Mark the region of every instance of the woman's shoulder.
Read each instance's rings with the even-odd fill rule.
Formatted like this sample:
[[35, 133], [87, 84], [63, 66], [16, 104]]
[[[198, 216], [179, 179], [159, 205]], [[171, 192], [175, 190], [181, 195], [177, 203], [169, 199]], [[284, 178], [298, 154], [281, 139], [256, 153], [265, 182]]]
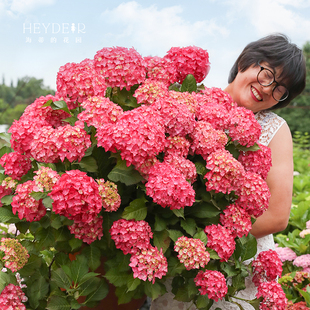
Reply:
[[255, 117], [259, 124], [261, 125], [262, 129], [261, 135], [259, 141], [262, 144], [268, 146], [270, 142], [282, 125], [286, 123], [286, 121], [281, 117], [275, 113], [270, 111], [265, 110], [259, 112], [255, 114]]

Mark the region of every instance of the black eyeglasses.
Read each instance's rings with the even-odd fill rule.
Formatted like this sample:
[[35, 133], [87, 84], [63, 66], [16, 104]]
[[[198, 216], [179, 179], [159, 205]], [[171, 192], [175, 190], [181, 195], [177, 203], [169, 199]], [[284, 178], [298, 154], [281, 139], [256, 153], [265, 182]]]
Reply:
[[260, 70], [257, 75], [257, 80], [259, 84], [265, 87], [275, 84], [272, 93], [273, 98], [277, 101], [283, 101], [288, 98], [289, 94], [289, 93], [288, 89], [284, 86], [279, 84], [275, 79], [275, 77], [274, 73], [270, 70], [262, 66], [258, 63], [259, 67], [260, 65]]

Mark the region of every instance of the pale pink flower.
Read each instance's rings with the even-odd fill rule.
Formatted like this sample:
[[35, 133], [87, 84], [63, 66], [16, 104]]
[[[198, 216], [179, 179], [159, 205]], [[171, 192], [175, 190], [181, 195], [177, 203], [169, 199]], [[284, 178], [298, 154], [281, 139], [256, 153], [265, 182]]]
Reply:
[[34, 181], [29, 180], [24, 183], [19, 184], [16, 189], [16, 194], [13, 198], [12, 204], [12, 211], [15, 215], [17, 211], [19, 219], [23, 219], [24, 218], [28, 221], [32, 222], [33, 221], [39, 221], [46, 213], [46, 209], [42, 203], [42, 199], [36, 201], [30, 194], [33, 192], [35, 192], [36, 186]]
[[305, 255], [301, 255], [295, 258], [293, 262], [293, 266], [294, 264], [295, 266], [305, 268], [310, 267], [310, 254], [303, 254]]
[[241, 208], [236, 204], [231, 204], [224, 210], [222, 214], [220, 214], [220, 223], [225, 227], [230, 230], [232, 234], [235, 237], [239, 236], [237, 237], [247, 236], [252, 227], [251, 218], [249, 214], [243, 209]]
[[276, 243], [276, 246], [275, 250], [277, 253], [279, 257], [282, 262], [287, 261], [293, 261], [297, 256], [297, 254], [291, 249], [287, 247], [279, 247]]
[[190, 143], [185, 137], [175, 136], [168, 136], [170, 137], [166, 137], [165, 154], [169, 155], [170, 154], [175, 154], [179, 156], [186, 157], [187, 157], [188, 153], [189, 153]]
[[276, 251], [269, 249], [271, 250], [260, 252], [257, 256], [252, 262], [253, 276], [252, 280], [254, 284], [258, 287], [261, 283], [265, 282], [274, 281], [281, 276], [282, 272], [282, 263], [279, 256]]
[[108, 98], [103, 97], [99, 96], [93, 96], [84, 101], [81, 105], [85, 110], [83, 111], [77, 116], [79, 120], [86, 122], [88, 126], [93, 126], [97, 128], [106, 123], [115, 123], [118, 118], [123, 112], [122, 108], [118, 105], [113, 102]]
[[156, 162], [150, 170], [148, 177], [148, 181], [145, 186], [146, 186], [146, 194], [151, 197], [152, 197], [154, 202], [164, 207], [168, 207], [172, 210], [173, 209], [180, 209], [186, 206], [192, 206], [195, 201], [195, 192], [191, 185], [186, 181], [185, 176], [181, 174], [178, 170], [171, 165], [167, 163]]
[[23, 302], [26, 302], [28, 299], [25, 295], [21, 288], [17, 285], [12, 284], [8, 284], [3, 290], [0, 295], [0, 309], [3, 310], [26, 310], [26, 308]]
[[238, 141], [241, 145], [249, 147], [254, 145], [258, 140], [260, 136], [261, 132], [261, 128], [260, 124], [256, 120], [253, 112], [243, 107], [234, 107], [230, 112], [230, 121], [228, 125], [229, 131], [229, 135], [233, 141]]
[[109, 48], [104, 48], [98, 51], [94, 57], [94, 64], [97, 74], [104, 77], [106, 81], [107, 87], [114, 87], [125, 88], [129, 90], [131, 86], [142, 83], [146, 77], [146, 70], [144, 66], [144, 61], [141, 55], [133, 48], [128, 49], [123, 47], [113, 47]]
[[223, 131], [214, 129], [210, 123], [203, 121], [197, 121], [195, 128], [191, 135], [192, 140], [191, 149], [191, 153], [200, 154], [206, 161], [210, 154], [216, 151], [216, 150], [220, 150], [224, 151], [225, 144], [229, 141], [226, 135]]
[[144, 281], [148, 280], [154, 284], [155, 282], [155, 277], [160, 279], [167, 274], [168, 269], [168, 265], [166, 257], [162, 254], [162, 248], [160, 251], [155, 247], [150, 245], [146, 248], [141, 249], [133, 253], [130, 259], [130, 263], [129, 266], [133, 269], [133, 278], [138, 278]]
[[198, 83], [202, 82], [207, 75], [210, 69], [209, 55], [207, 51], [201, 48], [194, 46], [189, 46], [187, 47], [172, 47], [167, 53], [165, 57], [172, 60], [175, 64], [177, 69], [177, 81], [182, 83], [185, 78], [188, 74], [192, 74], [195, 78]]
[[260, 304], [259, 310], [283, 310], [287, 309], [287, 299], [284, 293], [280, 284], [272, 281], [273, 282], [264, 282], [259, 285], [256, 296], [258, 298], [263, 297], [263, 301]]
[[120, 206], [121, 202], [121, 198], [117, 190], [117, 185], [114, 183], [110, 181], [106, 181], [103, 179], [97, 179], [99, 194], [101, 196], [102, 200], [103, 208], [108, 212], [117, 211]]
[[230, 258], [233, 253], [235, 249], [235, 242], [234, 237], [230, 230], [220, 225], [215, 225], [213, 224], [205, 227], [204, 231], [207, 235], [208, 239], [207, 246], [208, 247], [216, 251], [219, 257], [221, 262], [226, 261]]
[[94, 220], [102, 209], [102, 201], [99, 192], [98, 185], [93, 178], [89, 177], [86, 173], [79, 170], [72, 170], [64, 172], [53, 187], [51, 192], [48, 194], [53, 200], [53, 212], [57, 214], [65, 216], [75, 221], [88, 223]]
[[310, 229], [310, 220], [306, 222], [306, 228], [309, 229]]
[[103, 228], [102, 226], [103, 220], [102, 216], [98, 216], [100, 217], [95, 217], [92, 221], [88, 223], [82, 222], [77, 222], [75, 221], [72, 225], [68, 226], [69, 232], [75, 236], [75, 238], [83, 240], [83, 242], [90, 244], [96, 240], [100, 240], [103, 235]]
[[270, 192], [267, 183], [258, 175], [254, 173], [250, 172], [246, 172], [243, 179], [243, 183], [241, 187], [237, 188], [236, 193], [238, 195], [238, 199], [236, 201], [237, 204], [248, 212], [252, 216], [256, 218], [263, 214], [268, 208], [269, 201], [270, 197]]
[[59, 179], [60, 177], [58, 173], [52, 169], [48, 167], [40, 167], [38, 171], [33, 172], [36, 174], [33, 179], [35, 182], [35, 184], [38, 189], [38, 191], [51, 191], [54, 185]]
[[245, 173], [243, 166], [233, 157], [231, 153], [224, 149], [219, 149], [210, 154], [206, 159], [207, 163], [206, 168], [210, 171], [203, 177], [207, 179], [206, 186], [208, 191], [214, 190], [216, 192], [229, 193], [236, 190], [243, 185], [243, 181]]
[[0, 251], [3, 251], [5, 255], [1, 258], [4, 262], [4, 266], [9, 269], [13, 272], [15, 272], [20, 269], [27, 263], [29, 256], [28, 252], [25, 247], [24, 247], [19, 243], [17, 239], [7, 238], [2, 238], [1, 240], [0, 247]]
[[28, 156], [23, 155], [19, 152], [18, 151], [10, 153], [5, 153], [0, 159], [0, 164], [4, 169], [5, 174], [10, 177], [17, 180], [20, 180], [23, 175], [27, 174], [27, 173], [31, 168], [31, 161]]
[[134, 254], [139, 250], [147, 249], [150, 245], [150, 239], [154, 237], [150, 225], [145, 221], [140, 221], [120, 219], [121, 220], [114, 221], [110, 229], [111, 238], [115, 243], [116, 248], [122, 250], [125, 255], [129, 253]]
[[302, 230], [299, 234], [299, 235], [301, 238], [305, 238], [306, 235], [310, 234], [310, 229], [308, 228], [309, 229]]
[[183, 236], [178, 238], [174, 245], [174, 249], [178, 254], [178, 258], [181, 263], [185, 266], [187, 270], [203, 268], [207, 265], [210, 259], [210, 254], [207, 252], [203, 242], [199, 239], [195, 239], [186, 237], [187, 236]]
[[259, 143], [258, 142], [258, 146], [261, 148], [259, 150], [255, 151], [240, 152], [238, 159], [242, 164], [243, 165], [245, 170], [248, 171], [253, 172], [259, 175], [265, 180], [266, 180], [269, 171], [272, 165], [271, 154], [271, 150], [270, 148]]
[[194, 280], [197, 287], [199, 287], [200, 285], [199, 291], [201, 295], [205, 295], [207, 294], [209, 299], [212, 299], [217, 302], [218, 300], [223, 298], [227, 293], [228, 292], [228, 288], [226, 284], [226, 280], [224, 276], [221, 272], [212, 270], [206, 270], [204, 271], [200, 270]]
[[89, 97], [98, 95], [103, 96], [105, 95], [105, 91], [107, 87], [105, 83], [104, 77], [97, 73], [94, 66], [94, 61], [89, 59], [85, 59], [79, 63], [68, 63], [60, 67], [60, 68], [57, 74], [56, 85], [57, 83], [57, 96], [66, 99], [70, 99], [67, 103], [69, 109], [73, 109], [77, 107], [79, 102], [80, 104]]

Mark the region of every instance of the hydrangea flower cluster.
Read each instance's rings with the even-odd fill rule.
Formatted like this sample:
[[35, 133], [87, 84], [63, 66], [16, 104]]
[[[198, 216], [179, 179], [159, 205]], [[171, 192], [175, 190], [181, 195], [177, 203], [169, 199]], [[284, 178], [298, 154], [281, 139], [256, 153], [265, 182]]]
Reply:
[[115, 211], [117, 211], [120, 206], [121, 202], [121, 198], [117, 190], [117, 185], [114, 183], [110, 181], [104, 181], [104, 179], [97, 179], [99, 194], [101, 196], [102, 200], [103, 207], [104, 207], [106, 211], [110, 212]]
[[178, 258], [181, 263], [183, 263], [187, 270], [203, 268], [207, 265], [210, 259], [210, 254], [207, 252], [203, 242], [199, 239], [195, 239], [186, 237], [187, 236], [182, 236], [175, 242], [174, 249], [178, 254]]
[[36, 200], [30, 195], [37, 189], [34, 181], [29, 180], [24, 183], [18, 185], [15, 192], [17, 194], [13, 197], [12, 206], [12, 211], [15, 215], [17, 211], [19, 219], [25, 219], [30, 222], [35, 221], [39, 221], [46, 213], [46, 209], [42, 203], [42, 199]]
[[293, 303], [293, 301], [288, 301], [287, 308], [289, 310], [308, 310], [309, 308], [306, 303], [307, 302], [300, 301], [302, 302]]
[[187, 182], [185, 176], [181, 174], [178, 170], [171, 165], [167, 163], [156, 162], [149, 172], [148, 181], [145, 186], [147, 195], [153, 198], [153, 201], [163, 207], [170, 207], [171, 210], [184, 208], [186, 206], [192, 206], [195, 201], [195, 192], [191, 185]]
[[22, 176], [26, 174], [31, 168], [32, 167], [31, 162], [31, 160], [26, 156], [17, 151], [18, 152], [7, 153], [3, 155], [0, 159], [0, 164], [4, 169], [6, 175], [12, 177], [13, 179], [20, 180]]
[[279, 257], [282, 262], [287, 261], [293, 261], [297, 258], [297, 254], [291, 249], [287, 247], [280, 247], [276, 244], [275, 250], [277, 253]]
[[172, 60], [176, 64], [177, 72], [177, 81], [181, 84], [188, 74], [192, 74], [195, 78], [198, 83], [202, 82], [207, 75], [210, 69], [209, 56], [207, 51], [195, 46], [190, 46], [186, 47], [172, 47], [167, 53], [165, 57]]
[[144, 61], [141, 55], [133, 48], [128, 49], [123, 47], [114, 47], [112, 48], [104, 48], [98, 51], [94, 57], [94, 66], [97, 74], [104, 77], [106, 81], [106, 85], [109, 87], [116, 87], [125, 88], [129, 90], [131, 86], [142, 83], [146, 78], [146, 70], [145, 66]]
[[26, 310], [26, 308], [23, 302], [26, 302], [28, 299], [25, 295], [21, 288], [19, 286], [12, 284], [8, 284], [3, 290], [0, 295], [0, 309], [7, 310]]
[[227, 293], [228, 292], [228, 288], [226, 284], [226, 280], [224, 276], [221, 272], [210, 270], [208, 270], [204, 271], [200, 270], [194, 280], [197, 287], [199, 287], [200, 285], [199, 291], [201, 295], [205, 295], [207, 294], [209, 299], [212, 299], [217, 302], [218, 300], [223, 298]]
[[276, 251], [272, 250], [264, 251], [259, 253], [252, 263], [253, 273], [253, 277], [252, 282], [258, 287], [261, 283], [266, 282], [274, 281], [281, 276], [282, 272], [282, 263]]
[[114, 221], [110, 229], [111, 238], [115, 242], [116, 248], [122, 250], [125, 255], [131, 253], [129, 254], [134, 254], [138, 251], [147, 249], [150, 245], [150, 239], [154, 237], [150, 227], [148, 223], [144, 221], [140, 221], [120, 219], [121, 220]]
[[94, 220], [102, 209], [102, 201], [99, 194], [98, 185], [93, 178], [89, 177], [86, 173], [79, 170], [70, 170], [63, 174], [62, 175], [53, 187], [51, 192], [48, 194], [53, 200], [53, 210], [56, 214], [63, 215], [75, 221], [80, 222], [89, 223]]
[[17, 185], [17, 181], [12, 179], [11, 177], [6, 177], [2, 182], [0, 186], [0, 208], [2, 205], [1, 200], [3, 197], [11, 194], [14, 189], [15, 191], [15, 189]]
[[174, 154], [178, 156], [187, 157], [188, 153], [189, 153], [190, 143], [185, 137], [177, 136], [170, 136], [166, 138], [165, 153], [167, 155]]
[[287, 309], [287, 299], [279, 283], [273, 281], [271, 282], [264, 282], [260, 284], [257, 290], [258, 290], [256, 296], [258, 298], [263, 297], [263, 301], [260, 304], [260, 310], [270, 310], [272, 309], [283, 310]]
[[196, 111], [198, 107], [199, 103], [197, 99], [198, 94], [197, 94], [194, 92], [191, 93], [187, 92], [180, 92], [172, 90], [168, 93], [170, 100], [175, 101], [187, 107], [191, 113], [195, 114]]
[[293, 265], [297, 266], [295, 267], [300, 267], [305, 268], [310, 267], [310, 254], [303, 254], [305, 255], [301, 255], [295, 258], [293, 262]]
[[4, 266], [9, 269], [13, 272], [15, 272], [20, 269], [27, 263], [29, 256], [29, 255], [25, 247], [24, 247], [19, 243], [17, 239], [7, 238], [2, 238], [1, 240], [0, 247], [0, 251], [4, 251], [4, 256], [0, 259], [4, 262]]
[[68, 228], [71, 234], [75, 235], [75, 238], [83, 240], [83, 242], [90, 244], [96, 240], [100, 240], [103, 235], [103, 227], [102, 229], [103, 218], [100, 216], [95, 218], [90, 222], [88, 223], [75, 221], [72, 225], [68, 226]]
[[220, 225], [216, 225], [212, 224], [213, 225], [206, 226], [204, 230], [204, 231], [207, 235], [208, 239], [207, 246], [208, 247], [216, 251], [221, 260], [220, 259], [221, 262], [226, 261], [230, 258], [233, 253], [235, 249], [235, 242], [234, 237], [231, 231]]
[[40, 167], [40, 169], [39, 170], [34, 172], [36, 176], [32, 177], [35, 182], [36, 187], [36, 191], [38, 191], [43, 192], [44, 190], [48, 192], [49, 191], [51, 191], [54, 185], [58, 180], [60, 177], [58, 173], [52, 169], [48, 167]]
[[129, 266], [133, 269], [133, 277], [138, 278], [144, 281], [148, 280], [154, 284], [155, 282], [155, 277], [160, 279], [165, 276], [168, 270], [168, 265], [167, 260], [163, 253], [161, 248], [160, 252], [156, 247], [149, 245], [146, 249], [142, 249], [137, 251], [131, 255], [130, 262]]

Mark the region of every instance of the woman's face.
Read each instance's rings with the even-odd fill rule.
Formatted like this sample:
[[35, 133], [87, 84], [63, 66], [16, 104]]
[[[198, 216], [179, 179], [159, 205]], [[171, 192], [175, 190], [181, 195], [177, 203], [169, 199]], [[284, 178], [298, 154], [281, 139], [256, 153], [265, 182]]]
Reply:
[[[255, 113], [259, 111], [268, 109], [277, 104], [278, 102], [273, 98], [272, 93], [275, 84], [265, 87], [259, 84], [257, 80], [257, 75], [260, 70], [259, 66], [254, 67], [254, 65], [243, 72], [239, 71], [236, 77], [233, 82], [229, 84], [225, 90], [230, 94], [235, 102], [240, 106], [247, 108]], [[278, 81], [278, 77], [281, 71], [272, 69], [266, 62], [259, 63], [264, 67], [269, 69], [273, 72], [275, 76], [275, 80]]]

